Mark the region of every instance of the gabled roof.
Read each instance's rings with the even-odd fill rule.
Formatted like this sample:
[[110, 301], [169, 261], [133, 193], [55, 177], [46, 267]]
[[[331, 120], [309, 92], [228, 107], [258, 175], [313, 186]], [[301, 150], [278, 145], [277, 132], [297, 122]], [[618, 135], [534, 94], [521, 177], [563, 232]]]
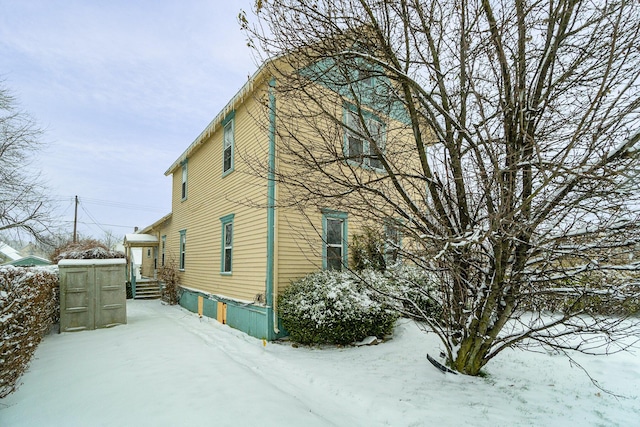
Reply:
[[50, 265], [53, 263], [49, 260], [38, 256], [32, 255], [27, 256], [19, 258], [20, 259], [10, 261], [2, 265], [26, 266], [31, 266]]
[[154, 229], [168, 220], [172, 217], [172, 213], [169, 213], [158, 220], [152, 224], [144, 228], [137, 233], [138, 234], [148, 234]]

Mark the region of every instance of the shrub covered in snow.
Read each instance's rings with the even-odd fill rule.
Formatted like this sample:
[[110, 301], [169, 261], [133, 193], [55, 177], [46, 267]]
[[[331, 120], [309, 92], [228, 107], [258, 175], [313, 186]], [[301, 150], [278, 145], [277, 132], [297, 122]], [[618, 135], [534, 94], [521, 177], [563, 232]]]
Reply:
[[63, 259], [102, 259], [125, 258], [125, 254], [119, 251], [112, 251], [99, 241], [91, 239], [85, 239], [75, 243], [70, 242], [58, 248], [56, 248], [52, 256], [52, 261], [56, 263]]
[[55, 268], [24, 268], [8, 266], [0, 269], [0, 397], [6, 396], [16, 388], [18, 379], [26, 369], [37, 346], [42, 338], [59, 319], [59, 281], [58, 274]]
[[[392, 308], [389, 299], [374, 291], [355, 276], [347, 272], [321, 271], [306, 276], [294, 282], [283, 292], [278, 301], [279, 313], [292, 340], [305, 344], [331, 343], [336, 344], [349, 344], [363, 339], [368, 336], [376, 336], [381, 337], [391, 332], [398, 313]], [[380, 280], [383, 284], [387, 281], [381, 274], [371, 272], [368, 280]]]

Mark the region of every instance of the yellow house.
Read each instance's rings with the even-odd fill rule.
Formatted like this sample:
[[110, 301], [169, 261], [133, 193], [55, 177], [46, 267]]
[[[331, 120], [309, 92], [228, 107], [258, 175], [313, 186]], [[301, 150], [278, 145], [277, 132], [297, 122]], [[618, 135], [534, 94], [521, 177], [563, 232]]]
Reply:
[[[347, 265], [349, 242], [359, 225], [345, 210], [330, 205], [305, 211], [286, 206], [281, 200], [292, 193], [275, 179], [275, 171], [284, 153], [281, 149], [278, 109], [298, 108], [292, 98], [276, 99], [277, 74], [268, 62], [258, 70], [166, 171], [164, 175], [172, 177], [172, 213], [138, 232], [148, 237], [141, 239], [130, 239], [145, 247], [142, 269], [143, 275], [152, 277], [158, 267], [173, 265], [179, 272], [181, 289], [180, 304], [187, 309], [219, 320], [258, 338], [274, 339], [284, 334], [277, 317], [277, 295], [293, 280], [320, 269], [339, 268]], [[336, 114], [349, 121], [349, 109], [336, 104]]]

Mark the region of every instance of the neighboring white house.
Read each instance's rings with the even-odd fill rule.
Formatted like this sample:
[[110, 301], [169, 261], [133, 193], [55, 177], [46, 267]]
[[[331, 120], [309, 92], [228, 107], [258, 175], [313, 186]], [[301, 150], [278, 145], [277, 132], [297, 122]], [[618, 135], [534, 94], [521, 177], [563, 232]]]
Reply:
[[24, 257], [17, 250], [6, 244], [0, 241], [0, 264], [7, 262], [15, 261]]

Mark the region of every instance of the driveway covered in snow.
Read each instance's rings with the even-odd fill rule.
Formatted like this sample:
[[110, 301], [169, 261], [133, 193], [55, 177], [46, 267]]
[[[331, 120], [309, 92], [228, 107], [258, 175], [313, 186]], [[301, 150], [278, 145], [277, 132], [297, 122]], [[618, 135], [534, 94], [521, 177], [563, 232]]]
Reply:
[[435, 337], [424, 335], [412, 322], [402, 321], [396, 329], [394, 339], [381, 345], [361, 348], [294, 348], [288, 344], [264, 343], [207, 318], [201, 318], [178, 307], [165, 306], [156, 301], [128, 301], [128, 325], [108, 329], [51, 335], [42, 342], [17, 392], [0, 401], [0, 426], [96, 426], [263, 425], [321, 426], [432, 425], [628, 425], [640, 420], [640, 359], [635, 355], [626, 353], [603, 358], [581, 357], [580, 361], [603, 386], [626, 397], [617, 399], [595, 388], [581, 370], [572, 368], [565, 357], [517, 352], [503, 353], [488, 369], [488, 378], [471, 378], [459, 375], [443, 375], [426, 362], [425, 353], [437, 353], [438, 343]]

